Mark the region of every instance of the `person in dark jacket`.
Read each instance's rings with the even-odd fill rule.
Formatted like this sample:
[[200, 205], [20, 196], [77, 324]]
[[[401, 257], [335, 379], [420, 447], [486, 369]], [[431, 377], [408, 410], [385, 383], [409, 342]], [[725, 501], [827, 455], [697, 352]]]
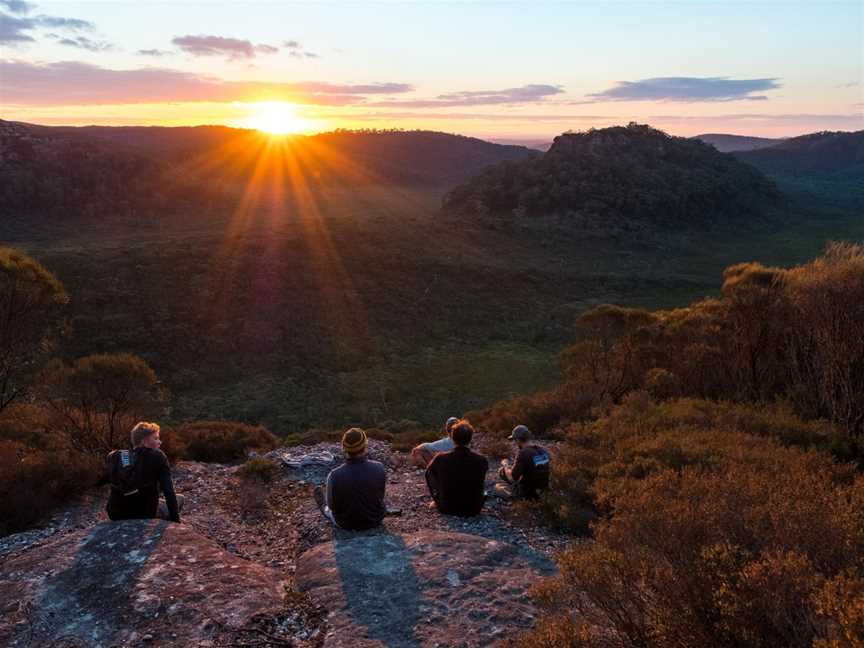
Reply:
[[503, 462], [498, 476], [513, 487], [512, 494], [518, 497], [523, 497], [529, 499], [536, 499], [548, 489], [551, 459], [547, 451], [539, 445], [530, 443], [531, 437], [531, 431], [524, 425], [517, 425], [508, 438], [517, 444], [517, 454], [512, 466], [507, 461]]
[[[110, 520], [161, 518], [180, 523], [180, 509], [184, 500], [175, 494], [168, 459], [161, 450], [160, 427], [156, 423], [140, 422], [130, 431], [132, 450], [114, 450], [107, 456], [103, 473], [98, 485], [110, 483], [111, 489], [106, 509]], [[164, 496], [164, 501], [160, 501], [159, 494], [160, 488]]]
[[469, 447], [474, 431], [470, 423], [465, 420], [460, 420], [451, 426], [451, 437], [455, 446], [451, 451], [435, 455], [426, 470], [426, 481], [435, 504], [441, 513], [462, 516], [473, 516], [480, 513], [485, 499], [484, 490], [486, 474], [488, 470], [488, 462], [486, 458], [472, 451]]
[[366, 530], [380, 525], [386, 512], [384, 502], [386, 478], [386, 473], [382, 464], [368, 459], [366, 455], [368, 442], [365, 431], [359, 428], [352, 428], [343, 433], [342, 446], [347, 462], [329, 473], [324, 493], [318, 487], [314, 493], [316, 501], [324, 514], [339, 527], [350, 530]]

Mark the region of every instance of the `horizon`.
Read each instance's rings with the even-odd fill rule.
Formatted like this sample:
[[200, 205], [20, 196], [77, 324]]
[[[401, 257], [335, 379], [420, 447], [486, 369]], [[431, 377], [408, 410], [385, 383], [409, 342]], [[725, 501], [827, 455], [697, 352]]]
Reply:
[[[452, 136], [473, 138], [495, 144], [522, 146], [528, 148], [551, 145], [554, 139], [564, 134], [576, 134], [613, 127], [625, 127], [627, 123], [618, 123], [598, 127], [586, 126], [579, 130], [570, 130], [537, 137], [512, 137], [493, 135], [488, 136], [422, 128], [383, 127], [335, 128], [328, 130], [305, 132], [272, 133], [255, 127], [231, 124], [207, 123], [183, 125], [143, 124], [99, 124], [95, 123], [73, 124], [42, 124], [9, 119], [0, 116], [0, 121], [47, 128], [74, 128], [78, 129], [97, 128], [115, 129], [128, 128], [159, 128], [172, 129], [195, 128], [225, 128], [235, 130], [258, 131], [265, 135], [278, 138], [309, 137], [330, 134], [342, 131], [350, 133], [376, 132], [429, 132]], [[804, 132], [786, 136], [766, 136], [728, 132], [706, 132], [693, 135], [684, 135], [657, 128], [668, 135], [676, 137], [695, 138], [706, 136], [726, 136], [747, 138], [787, 140], [823, 132], [851, 133], [856, 131], [848, 131], [840, 129]], [[652, 124], [639, 124], [654, 128]]]
[[[472, 3], [445, 5], [426, 3], [277, 4], [256, 1], [239, 5], [212, 2], [141, 6], [126, 0], [103, 2], [0, 0], [0, 118], [48, 126], [181, 126], [220, 125], [285, 134], [314, 134], [338, 129], [391, 128], [455, 133], [483, 139], [542, 143], [567, 130], [580, 131], [637, 121], [679, 136], [719, 133], [782, 139], [819, 131], [854, 131], [864, 129], [864, 94], [862, 64], [864, 10], [860, 3], [736, 2], [726, 4], [665, 2], [578, 3], [547, 5]], [[432, 34], [446, 35], [444, 48]]]

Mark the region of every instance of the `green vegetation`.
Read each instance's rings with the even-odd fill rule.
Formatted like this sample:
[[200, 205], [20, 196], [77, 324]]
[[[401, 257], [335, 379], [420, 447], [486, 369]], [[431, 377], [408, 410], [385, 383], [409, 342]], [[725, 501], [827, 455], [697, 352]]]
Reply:
[[632, 123], [626, 127], [615, 127], [561, 135], [542, 158], [500, 164], [450, 192], [445, 199], [445, 208], [473, 216], [485, 217], [511, 213], [530, 217], [564, 215], [574, 228], [603, 229], [611, 222], [636, 230], [646, 228], [726, 227], [768, 219], [780, 202], [780, 196], [773, 184], [756, 170], [698, 140], [673, 137], [647, 126]]
[[538, 506], [553, 524], [594, 538], [574, 545], [559, 557], [560, 575], [538, 586], [537, 594], [550, 616], [519, 645], [552, 647], [769, 646], [855, 647], [864, 640], [864, 475], [864, 306], [864, 245], [836, 244], [812, 262], [786, 270], [746, 262], [726, 269], [721, 295], [666, 312], [601, 305], [579, 317], [576, 342], [561, 355], [563, 382], [549, 391], [504, 402], [472, 417], [489, 431], [507, 430], [514, 421], [525, 421], [562, 439], [549, 492]]

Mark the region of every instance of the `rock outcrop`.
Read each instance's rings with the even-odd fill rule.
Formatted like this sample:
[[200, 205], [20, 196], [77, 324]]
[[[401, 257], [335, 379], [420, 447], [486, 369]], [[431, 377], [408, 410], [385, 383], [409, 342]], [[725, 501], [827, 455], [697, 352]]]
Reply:
[[189, 527], [155, 520], [104, 523], [69, 534], [59, 536], [6, 559], [0, 566], [0, 599], [4, 606], [0, 623], [0, 646], [86, 646], [94, 648], [123, 645], [192, 646], [218, 645], [232, 635], [253, 627], [264, 616], [276, 617], [284, 611], [284, 582], [273, 569], [235, 557]]
[[405, 536], [378, 532], [362, 534], [337, 532], [333, 540], [308, 551], [299, 558], [296, 575], [297, 587], [328, 610], [328, 631], [323, 644], [325, 648], [350, 645], [355, 648], [414, 648], [422, 646], [471, 647], [487, 646], [534, 624], [535, 610], [527, 593], [541, 575], [550, 573], [553, 567], [549, 558], [511, 544], [463, 533], [436, 531], [422, 531]]

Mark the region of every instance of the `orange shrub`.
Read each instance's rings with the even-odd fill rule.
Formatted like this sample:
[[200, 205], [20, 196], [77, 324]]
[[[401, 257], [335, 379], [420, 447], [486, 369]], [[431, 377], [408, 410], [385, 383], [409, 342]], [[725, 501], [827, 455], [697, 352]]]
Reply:
[[270, 450], [279, 444], [279, 439], [262, 426], [253, 426], [241, 423], [221, 421], [199, 421], [185, 424], [176, 428], [174, 432], [185, 445], [185, 458], [204, 462], [229, 463], [244, 460], [249, 450]]

